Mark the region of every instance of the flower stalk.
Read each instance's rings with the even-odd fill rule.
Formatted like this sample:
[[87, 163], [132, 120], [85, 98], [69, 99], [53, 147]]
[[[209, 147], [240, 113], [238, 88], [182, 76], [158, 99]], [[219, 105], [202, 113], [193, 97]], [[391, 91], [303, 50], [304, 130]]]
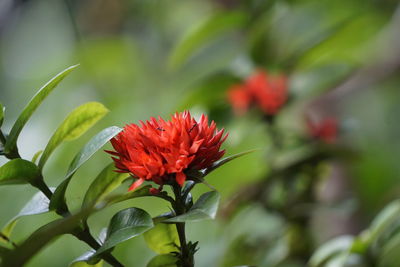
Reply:
[[[180, 252], [179, 257], [180, 261], [179, 262], [181, 267], [194, 267], [194, 259], [195, 247], [193, 252], [190, 246], [186, 241], [185, 226], [185, 222], [179, 222], [179, 223], [175, 223], [177, 230], [179, 238], [180, 244]], [[175, 197], [175, 201], [173, 205], [174, 210], [177, 216], [184, 214], [186, 211], [185, 196], [182, 192], [181, 187], [177, 184], [172, 185]]]

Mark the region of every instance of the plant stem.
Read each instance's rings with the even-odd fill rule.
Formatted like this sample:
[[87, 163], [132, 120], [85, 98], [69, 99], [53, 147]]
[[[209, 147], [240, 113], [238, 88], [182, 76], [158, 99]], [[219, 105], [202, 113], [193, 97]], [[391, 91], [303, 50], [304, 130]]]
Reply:
[[[180, 223], [176, 223], [176, 226], [180, 242], [180, 251], [181, 267], [194, 267], [194, 263], [193, 254], [195, 253], [191, 253], [190, 249], [187, 242], [186, 241], [185, 228], [185, 224], [186, 223], [182, 222]], [[185, 213], [186, 211], [185, 202], [181, 191], [181, 187], [178, 185], [174, 185], [172, 186], [175, 196], [175, 202], [173, 206], [174, 209], [177, 216], [178, 216]]]

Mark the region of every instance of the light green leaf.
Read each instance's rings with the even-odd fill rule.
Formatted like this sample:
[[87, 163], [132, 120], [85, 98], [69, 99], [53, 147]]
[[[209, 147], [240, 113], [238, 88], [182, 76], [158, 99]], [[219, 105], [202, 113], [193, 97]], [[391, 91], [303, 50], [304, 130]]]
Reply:
[[147, 263], [147, 267], [175, 267], [179, 266], [177, 264], [178, 259], [174, 256], [171, 254], [161, 254], [163, 255], [158, 255], [152, 258], [148, 264]]
[[[6, 225], [1, 231], [1, 232], [9, 238], [10, 237], [13, 230], [19, 219], [24, 216], [40, 214], [45, 213], [49, 211], [49, 199], [41, 192], [37, 192], [27, 203], [15, 217], [9, 221]], [[50, 188], [51, 191], [54, 191], [55, 188]]]
[[393, 222], [400, 218], [400, 200], [395, 200], [385, 207], [375, 218], [372, 222], [371, 225], [366, 233], [365, 243], [368, 245], [372, 243], [373, 242], [377, 242], [377, 241]]
[[54, 77], [41, 88], [33, 97], [24, 109], [18, 118], [13, 126], [7, 139], [7, 142], [5, 148], [6, 153], [16, 150], [16, 145], [18, 137], [22, 129], [33, 113], [42, 102], [52, 91], [69, 73], [75, 69], [79, 65], [75, 65], [66, 69], [58, 74]]
[[187, 59], [206, 43], [210, 41], [214, 38], [222, 35], [227, 32], [229, 32], [241, 27], [246, 21], [246, 18], [245, 14], [237, 12], [223, 12], [214, 14], [208, 18], [200, 24], [191, 29], [180, 41], [172, 52], [169, 61], [169, 65], [172, 70], [178, 68], [187, 61]]
[[0, 185], [15, 184], [23, 184], [30, 183], [39, 177], [41, 177], [41, 173], [37, 166], [33, 163], [29, 161], [21, 159], [14, 159], [8, 162], [0, 167]]
[[379, 253], [378, 262], [379, 262], [378, 266], [381, 267], [385, 267], [396, 266], [400, 261], [400, 232], [399, 232], [393, 236], [383, 247], [381, 251], [381, 253]]
[[166, 254], [172, 252], [179, 252], [178, 248], [180, 245], [179, 238], [175, 224], [167, 224], [160, 222], [166, 218], [164, 217], [157, 217], [153, 219], [155, 226], [151, 229], [144, 233], [144, 238], [146, 242], [150, 249], [151, 249], [158, 254]]
[[129, 208], [120, 211], [113, 216], [110, 222], [108, 229], [107, 236], [103, 245], [96, 253], [97, 255], [105, 251], [114, 247], [120, 243], [139, 235], [143, 233], [153, 227], [153, 222], [151, 216], [145, 211], [141, 209], [135, 208]]
[[56, 147], [64, 141], [68, 141], [73, 140], [79, 137], [95, 124], [99, 120], [107, 113], [108, 113], [108, 109], [104, 107], [101, 103], [95, 102], [90, 102], [82, 105], [78, 107], [69, 114], [63, 122], [58, 128], [50, 139], [41, 157], [38, 165], [40, 169], [42, 169], [47, 160]]
[[116, 188], [121, 185], [121, 183], [129, 177], [129, 175], [125, 173], [119, 173], [115, 171], [115, 167], [114, 162], [105, 167], [92, 183], [86, 193], [83, 201], [82, 206], [83, 207], [94, 204], [100, 201], [112, 191]]
[[164, 222], [188, 222], [199, 221], [207, 219], [215, 219], [217, 211], [220, 198], [219, 192], [215, 191], [211, 191], [203, 194], [189, 210], [187, 213], [165, 220]]
[[353, 243], [354, 239], [354, 237], [350, 236], [341, 236], [336, 238], [335, 238], [322, 245], [312, 256], [309, 262], [309, 267], [314, 267], [325, 266], [324, 264], [329, 260], [342, 252], [348, 251], [351, 247]]
[[122, 129], [116, 126], [112, 126], [105, 129], [100, 132], [89, 141], [77, 154], [72, 161], [70, 165], [66, 175], [66, 179], [58, 186], [51, 200], [50, 205], [50, 209], [55, 209], [61, 205], [64, 201], [65, 193], [69, 183], [73, 175], [77, 170], [83, 164], [97, 151], [102, 147], [111, 139], [119, 133]]
[[36, 164], [37, 161], [39, 157], [43, 152], [43, 150], [39, 150], [41, 151], [36, 152], [32, 158], [32, 160], [31, 161]]

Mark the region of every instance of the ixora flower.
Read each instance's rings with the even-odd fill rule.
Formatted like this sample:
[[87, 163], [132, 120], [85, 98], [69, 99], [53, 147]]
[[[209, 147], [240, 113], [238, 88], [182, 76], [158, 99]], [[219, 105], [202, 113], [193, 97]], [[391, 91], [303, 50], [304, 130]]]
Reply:
[[288, 97], [287, 88], [287, 77], [280, 75], [270, 75], [263, 71], [258, 71], [248, 77], [244, 84], [231, 87], [228, 91], [228, 98], [236, 114], [241, 114], [247, 110], [251, 103], [253, 103], [259, 107], [267, 116], [275, 115], [286, 102]]
[[[218, 130], [214, 121], [209, 124], [207, 116], [202, 115], [198, 122], [197, 122], [188, 111], [177, 113], [172, 116], [170, 121], [165, 121], [161, 118], [152, 118], [148, 121], [144, 122], [140, 121], [140, 126], [135, 124], [126, 125], [121, 133], [110, 141], [115, 151], [105, 151], [111, 154], [118, 172], [129, 173], [137, 179], [128, 190], [133, 190], [139, 186], [146, 180], [150, 180], [160, 185], [160, 189], [165, 184], [171, 184], [175, 182], [182, 186], [187, 178], [186, 172], [192, 170], [201, 170], [211, 166], [216, 161], [220, 159], [224, 154], [226, 150], [220, 150], [222, 144], [228, 135], [224, 133], [224, 129]], [[160, 191], [154, 188], [151, 192], [155, 193]]]
[[327, 117], [318, 122], [312, 121], [311, 119], [307, 119], [307, 125], [311, 136], [317, 139], [319, 139], [325, 142], [326, 143], [333, 143], [336, 141], [338, 133], [338, 122], [336, 118], [332, 117]]

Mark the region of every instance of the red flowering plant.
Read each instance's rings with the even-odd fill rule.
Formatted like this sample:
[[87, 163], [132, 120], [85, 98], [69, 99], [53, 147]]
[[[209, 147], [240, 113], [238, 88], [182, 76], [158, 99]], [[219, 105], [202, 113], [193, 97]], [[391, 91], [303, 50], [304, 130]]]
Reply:
[[[194, 255], [197, 250], [197, 242], [187, 242], [185, 234], [185, 222], [215, 218], [219, 200], [219, 193], [214, 189], [201, 195], [197, 201], [193, 202], [191, 191], [197, 183], [205, 183], [204, 177], [215, 169], [244, 153], [221, 159], [225, 152], [221, 146], [228, 136], [223, 129], [218, 130], [215, 122], [209, 122], [207, 116], [203, 115], [197, 120], [187, 111], [173, 115], [170, 121], [152, 118], [148, 121], [128, 125], [122, 129], [114, 126], [103, 129], [86, 143], [71, 161], [62, 182], [54, 188], [49, 187], [46, 175], [43, 170], [52, 153], [62, 142], [79, 138], [83, 134], [107, 113], [108, 109], [98, 102], [89, 102], [78, 107], [69, 114], [56, 130], [43, 150], [35, 154], [31, 160], [22, 158], [17, 143], [21, 130], [45, 97], [77, 66], [73, 66], [60, 73], [43, 86], [26, 106], [8, 133], [1, 128], [4, 117], [4, 108], [0, 103], [0, 155], [8, 161], [0, 167], [0, 186], [15, 184], [28, 184], [39, 190], [18, 214], [8, 222], [0, 231], [0, 266], [23, 266], [46, 245], [60, 235], [69, 234], [90, 246], [91, 250], [75, 260], [73, 265], [94, 265], [103, 260], [112, 266], [120, 267], [125, 266], [111, 253], [114, 247], [131, 238], [143, 234], [149, 247], [159, 254], [147, 266], [194, 266]], [[105, 235], [94, 237], [87, 221], [90, 215], [112, 204], [134, 198], [151, 196], [167, 200], [171, 205], [171, 212], [152, 218], [145, 210], [133, 207], [118, 211], [111, 219]], [[109, 152], [115, 161], [107, 165], [96, 177], [86, 191], [80, 209], [72, 212], [67, 201], [67, 189], [79, 168], [110, 140], [114, 150]], [[15, 242], [12, 231], [20, 217], [48, 212], [53, 210], [60, 218], [50, 222], [35, 231], [25, 240]], [[127, 192], [117, 194], [113, 191], [122, 185], [125, 180], [136, 179]], [[159, 185], [155, 189], [150, 185], [139, 186], [145, 181]], [[165, 185], [170, 186], [172, 190], [163, 190]]]
[[[105, 151], [112, 155], [117, 172], [130, 174], [135, 180], [130, 187], [129, 191], [149, 190], [151, 195], [162, 198], [170, 202], [172, 206], [172, 212], [163, 216], [164, 219], [157, 218], [157, 223], [175, 223], [179, 242], [173, 240], [176, 250], [172, 248], [170, 257], [173, 262], [177, 262], [178, 266], [194, 266], [194, 254], [197, 250], [197, 243], [186, 242], [185, 231], [185, 222], [215, 217], [216, 208], [219, 198], [217, 191], [208, 192], [201, 196], [197, 202], [193, 204], [190, 192], [196, 183], [204, 182], [204, 176], [223, 164], [243, 154], [221, 159], [225, 152], [221, 146], [228, 136], [223, 129], [218, 130], [214, 121], [209, 123], [207, 115], [202, 115], [198, 121], [192, 117], [189, 111], [173, 114], [170, 121], [166, 121], [161, 118], [152, 118], [145, 122], [140, 121], [140, 125], [134, 124], [126, 125], [122, 131], [110, 141], [115, 151]], [[147, 187], [136, 189], [145, 181], [157, 184], [159, 188]], [[167, 192], [163, 191], [164, 185], [169, 185], [174, 193], [174, 197], [169, 196]], [[157, 230], [151, 230], [145, 234], [150, 237], [154, 231], [158, 234]], [[147, 241], [153, 239], [149, 237]]]
[[270, 119], [276, 114], [277, 114], [282, 107], [286, 103], [288, 96], [288, 91], [287, 78], [282, 75], [272, 75], [265, 72], [266, 71], [259, 70], [251, 75], [241, 84], [232, 86], [228, 91], [228, 99], [232, 106], [236, 114], [244, 114], [252, 104], [257, 107]]
[[307, 127], [308, 127], [309, 135], [313, 138], [317, 140], [320, 140], [328, 144], [331, 144], [335, 142], [337, 138], [338, 134], [338, 122], [336, 118], [334, 117], [327, 117], [318, 121], [312, 120], [309, 118], [306, 119]]

